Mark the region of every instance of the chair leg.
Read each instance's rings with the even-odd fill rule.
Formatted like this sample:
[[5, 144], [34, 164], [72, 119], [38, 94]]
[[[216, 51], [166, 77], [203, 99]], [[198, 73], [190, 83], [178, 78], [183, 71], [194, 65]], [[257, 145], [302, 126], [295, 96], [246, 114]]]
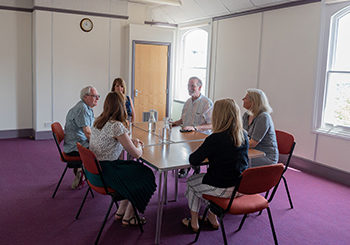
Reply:
[[[88, 185], [89, 190], [91, 194], [92, 198], [94, 198], [94, 195], [90, 187]], [[82, 171], [85, 177], [85, 178], [87, 182], [87, 178], [83, 167], [82, 170]]]
[[94, 197], [94, 193], [93, 193], [91, 188], [89, 187], [88, 192], [89, 190], [93, 199]]
[[[267, 199], [268, 198], [269, 190], [268, 190], [265, 195], [264, 198]], [[263, 210], [261, 210], [258, 214], [258, 216], [261, 215]]]
[[235, 232], [236, 232], [240, 231], [243, 225], [243, 224], [245, 221], [248, 215], [246, 214], [245, 214], [242, 219], [240, 224], [238, 228]]
[[267, 207], [267, 210], [269, 218], [271, 229], [272, 231], [275, 244], [276, 245], [278, 245], [277, 237], [275, 231], [273, 222], [271, 212], [269, 207]]
[[225, 245], [229, 244], [227, 242], [227, 240], [224, 227], [223, 219], [223, 215], [222, 214], [219, 218], [219, 222], [221, 227], [222, 235], [223, 235], [224, 243]]
[[135, 204], [131, 203], [134, 210], [134, 211], [137, 221], [138, 222], [141, 233], [143, 233], [144, 232], [143, 227], [141, 223], [140, 218], [138, 214], [137, 210], [134, 205]]
[[105, 225], [111, 210], [112, 206], [114, 202], [113, 197], [112, 199], [107, 212], [105, 216], [104, 220], [98, 234], [96, 239], [95, 241], [95, 245], [97, 245], [101, 235], [104, 227]]
[[283, 175], [282, 178], [284, 182], [285, 187], [288, 197], [291, 209], [293, 209], [293, 206], [290, 194], [287, 183], [286, 179]]
[[209, 204], [206, 208], [202, 217], [202, 219], [199, 223], [199, 228], [196, 234], [195, 240], [191, 243], [193, 243], [197, 242], [200, 234], [201, 228], [203, 225], [205, 219], [207, 215], [209, 208]]
[[58, 189], [65, 174], [68, 168], [68, 166], [67, 164], [62, 174], [58, 183], [52, 196], [52, 198], [54, 198]]
[[78, 218], [83, 207], [85, 203], [87, 196], [89, 192], [90, 190], [91, 192], [90, 186], [89, 188], [86, 192], [84, 196], [83, 200], [77, 213], [75, 217], [75, 219], [79, 219]]

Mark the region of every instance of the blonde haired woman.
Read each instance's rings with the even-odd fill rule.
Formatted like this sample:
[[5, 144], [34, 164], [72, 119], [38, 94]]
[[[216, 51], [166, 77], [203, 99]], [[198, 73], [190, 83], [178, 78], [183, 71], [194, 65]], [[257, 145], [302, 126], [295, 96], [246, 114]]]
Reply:
[[[182, 223], [196, 233], [199, 227], [198, 218], [198, 214], [201, 204], [202, 194], [206, 194], [214, 196], [230, 197], [237, 181], [240, 175], [248, 166], [248, 148], [249, 144], [247, 135], [242, 126], [240, 110], [236, 103], [231, 99], [223, 99], [215, 102], [212, 115], [212, 127], [213, 133], [207, 137], [201, 146], [194, 152], [190, 156], [189, 160], [192, 165], [197, 166], [201, 164], [207, 157], [209, 161], [209, 167], [206, 173], [194, 175], [188, 178], [187, 183], [187, 189], [185, 193], [191, 213], [191, 218], [182, 219]], [[209, 211], [207, 220], [213, 229], [218, 229], [219, 225], [216, 216]]]
[[116, 78], [113, 82], [111, 90], [113, 92], [120, 92], [124, 95], [125, 101], [125, 105], [128, 117], [128, 121], [133, 122], [134, 122], [135, 116], [134, 108], [132, 99], [128, 96], [126, 94], [126, 85], [125, 81], [121, 78]]
[[265, 152], [266, 156], [262, 158], [252, 159], [251, 162], [252, 166], [257, 166], [273, 164], [277, 163], [278, 159], [278, 150], [275, 131], [273, 122], [270, 114], [272, 111], [267, 98], [265, 94], [262, 90], [258, 89], [248, 89], [246, 95], [243, 99], [243, 107], [248, 111], [243, 114], [243, 125], [244, 129], [248, 132], [249, 138], [249, 144], [250, 148], [254, 148], [261, 151]]

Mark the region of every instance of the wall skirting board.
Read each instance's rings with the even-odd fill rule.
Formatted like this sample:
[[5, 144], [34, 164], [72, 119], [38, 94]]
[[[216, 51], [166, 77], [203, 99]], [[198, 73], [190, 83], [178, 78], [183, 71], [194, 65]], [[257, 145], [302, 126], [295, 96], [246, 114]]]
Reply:
[[33, 136], [33, 129], [19, 129], [17, 130], [0, 130], [0, 139], [18, 138], [31, 137]]
[[328, 166], [310, 160], [295, 156], [293, 156], [290, 162], [290, 167], [300, 170], [304, 172], [324, 178], [347, 186], [350, 186], [350, 173]]
[[36, 132], [35, 130], [31, 129], [20, 129], [16, 130], [0, 130], [0, 139], [22, 138], [26, 138], [28, 137], [33, 138], [36, 140], [40, 140], [53, 139], [52, 132], [50, 131], [42, 131]]
[[40, 132], [33, 131], [34, 134], [33, 135], [34, 139], [37, 140], [42, 140], [53, 139], [52, 131], [51, 130], [49, 131], [38, 131]]

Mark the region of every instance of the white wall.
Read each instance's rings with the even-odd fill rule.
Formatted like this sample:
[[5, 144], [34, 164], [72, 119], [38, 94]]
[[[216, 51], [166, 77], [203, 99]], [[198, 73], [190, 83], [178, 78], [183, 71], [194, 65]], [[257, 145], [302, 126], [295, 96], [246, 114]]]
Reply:
[[316, 3], [264, 13], [262, 42], [261, 53], [261, 63], [259, 83], [261, 88], [266, 92], [273, 107], [274, 111], [273, 116], [276, 129], [284, 129], [294, 134], [297, 139], [297, 146], [295, 150], [295, 154], [308, 159], [314, 160], [315, 142], [316, 136], [311, 132], [312, 126], [313, 106], [317, 63], [319, 34], [320, 28], [320, 4]]
[[[36, 89], [36, 120], [35, 131], [42, 131], [49, 130], [51, 121], [58, 121], [64, 125], [66, 113], [73, 105], [79, 101], [79, 95], [81, 88], [90, 85], [96, 87], [101, 96], [98, 106], [94, 108], [95, 116], [98, 116], [102, 111], [103, 103], [104, 99], [110, 88], [113, 78], [121, 75], [121, 68], [125, 52], [121, 52], [125, 46], [123, 28], [127, 24], [125, 20], [112, 19], [103, 17], [86, 16], [73, 14], [57, 13], [53, 13], [45, 11], [35, 11], [35, 60], [36, 65], [34, 82]], [[80, 28], [79, 22], [85, 17], [89, 17], [93, 22], [94, 26], [92, 32], [83, 32]]]
[[248, 15], [240, 17], [227, 19], [220, 21], [214, 22], [215, 34], [213, 46], [213, 57], [215, 57], [214, 70], [212, 66], [213, 73], [211, 82], [214, 83], [213, 98], [215, 100], [228, 97], [234, 98], [240, 104], [240, 99], [244, 97], [244, 93], [247, 88], [257, 86], [258, 78], [259, 53], [261, 18], [261, 12], [260, 14]]
[[315, 87], [317, 69], [318, 49], [320, 34], [321, 2], [299, 6], [217, 21], [214, 25], [214, 43], [212, 53], [214, 58], [211, 76], [214, 88], [213, 98], [232, 97], [240, 103], [246, 89], [250, 87], [257, 87], [265, 91], [274, 110], [272, 114], [276, 129], [286, 130], [294, 134], [297, 143], [294, 155], [321, 163], [325, 165], [345, 171], [350, 173], [350, 166], [347, 161], [350, 157], [350, 141], [337, 138], [313, 134], [312, 127]]
[[32, 63], [31, 61], [32, 17], [31, 13], [0, 10], [0, 31], [1, 35], [0, 56], [0, 82], [2, 90], [0, 98], [0, 116], [1, 114], [0, 126], [0, 130], [28, 129], [32, 128]]

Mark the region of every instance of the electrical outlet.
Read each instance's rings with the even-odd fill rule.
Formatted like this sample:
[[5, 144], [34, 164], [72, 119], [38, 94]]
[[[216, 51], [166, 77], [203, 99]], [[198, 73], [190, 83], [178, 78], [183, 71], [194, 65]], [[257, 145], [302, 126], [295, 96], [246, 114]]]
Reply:
[[44, 122], [44, 127], [46, 128], [50, 128], [52, 123], [53, 122]]

